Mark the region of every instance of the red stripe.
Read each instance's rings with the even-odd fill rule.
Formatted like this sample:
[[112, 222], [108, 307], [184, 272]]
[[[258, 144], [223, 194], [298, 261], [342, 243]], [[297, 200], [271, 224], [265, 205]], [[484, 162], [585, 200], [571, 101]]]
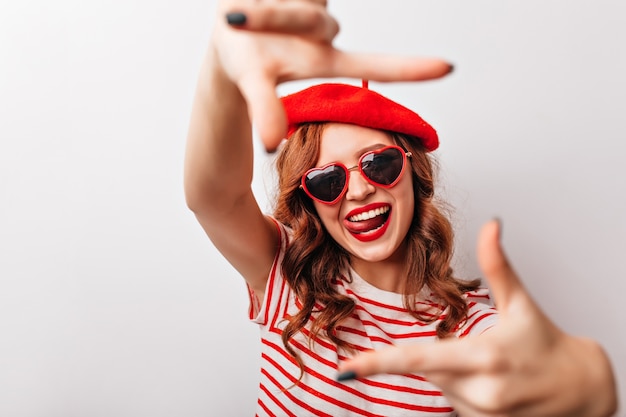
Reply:
[[[374, 327], [391, 339], [398, 340], [415, 337], [415, 338], [436, 336], [436, 330], [432, 330], [424, 332], [418, 332], [394, 334], [388, 332], [383, 329], [374, 322], [367, 320], [363, 320], [357, 316], [353, 316], [354, 319], [357, 320], [365, 326]], [[336, 330], [360, 336], [369, 340], [372, 342], [380, 342], [390, 344], [392, 343], [390, 341], [381, 337], [370, 335], [364, 331], [339, 325]], [[306, 328], [300, 330], [308, 336], [310, 336], [310, 332], [308, 332]], [[308, 321], [314, 322], [316, 318], [310, 316]], [[364, 347], [364, 349], [368, 349], [370, 347]], [[281, 332], [279, 329], [277, 333]]]
[[[292, 364], [297, 366], [298, 365], [296, 361], [288, 352], [283, 349], [285, 348], [280, 347], [277, 345], [266, 339], [262, 338], [261, 341], [263, 344], [271, 348], [277, 352], [279, 353]], [[280, 372], [287, 373], [289, 373], [287, 371], [283, 370]]]
[[[336, 353], [339, 360], [345, 360], [349, 357], [338, 354], [337, 352], [337, 348], [335, 344], [319, 337], [315, 339], [315, 343], [320, 345]], [[357, 350], [363, 352], [371, 350], [371, 347], [366, 347], [358, 345], [351, 345]], [[307, 337], [311, 338], [311, 332], [307, 329], [302, 329], [303, 334]]]
[[[271, 364], [285, 376], [293, 384], [297, 384], [298, 388], [318, 398], [343, 409], [352, 411], [359, 414], [372, 417], [385, 417], [373, 414], [355, 407], [349, 404], [337, 400], [319, 391], [314, 389], [303, 383], [298, 381], [296, 377], [288, 373], [267, 355], [263, 354], [261, 357]], [[318, 410], [314, 409], [308, 405], [296, 399], [296, 397], [288, 390], [284, 391], [286, 396], [311, 412], [316, 412], [316, 415], [321, 415], [333, 417]], [[263, 372], [278, 388], [282, 388], [276, 379], [272, 378], [267, 371], [263, 370]], [[307, 367], [307, 374], [309, 370]]]
[[[362, 324], [377, 328], [388, 337], [395, 340], [399, 340], [409, 338], [432, 337], [437, 335], [436, 331], [432, 330], [421, 332], [417, 332], [396, 334], [392, 334], [385, 331], [378, 326], [374, 322], [366, 321], [362, 321]], [[368, 335], [366, 332], [352, 328], [348, 328], [343, 326], [339, 326], [336, 330], [341, 330], [347, 333], [355, 334], [364, 337], [368, 337], [370, 340], [375, 341], [389, 342], [389, 341], [378, 336]]]
[[[265, 306], [266, 310], [263, 324], [267, 324], [269, 319], [270, 302], [272, 298], [275, 278], [278, 265], [278, 261], [281, 253], [281, 249], [277, 250], [270, 275], [269, 281], [267, 285], [268, 289], [268, 293], [265, 296]], [[280, 224], [276, 220], [272, 218], [277, 228], [280, 247], [282, 249], [282, 243], [283, 235]]]
[[[277, 324], [281, 319], [285, 317], [284, 313], [281, 318], [281, 309], [280, 307], [283, 302], [283, 297], [287, 298], [286, 295], [291, 291], [286, 281], [282, 280], [281, 286], [280, 287], [278, 300], [276, 302], [276, 307], [272, 318], [269, 324], [269, 328], [272, 329], [276, 328]], [[285, 312], [289, 302], [284, 302], [285, 306], [284, 307]]]
[[[449, 412], [454, 410], [450, 407], [438, 407], [410, 404], [373, 397], [365, 394], [360, 391], [345, 384], [339, 383], [331, 379], [309, 367], [305, 366], [305, 372], [314, 377], [338, 390], [346, 392], [361, 398], [369, 402], [397, 408], [419, 411], [440, 412]], [[372, 381], [368, 379], [357, 379], [359, 381], [378, 388], [394, 392], [406, 392], [418, 395], [442, 397], [440, 391], [420, 390], [403, 386], [388, 384]], [[347, 405], [342, 405], [344, 403], [327, 396], [305, 384], [301, 382], [297, 385], [304, 390], [326, 401], [368, 416], [373, 415], [366, 411]], [[321, 357], [294, 340], [294, 346], [303, 353], [308, 353], [311, 358], [317, 361], [325, 364], [337, 370], [337, 364]], [[266, 354], [262, 354], [263, 358], [294, 383], [298, 380]], [[263, 340], [264, 344], [272, 348], [286, 357], [282, 349], [269, 341]], [[295, 361], [289, 356], [290, 362], [295, 363]]]
[[[339, 361], [344, 361], [350, 358], [349, 357], [338, 353], [336, 345], [323, 339], [315, 338], [315, 343], [324, 347], [336, 353]], [[403, 375], [408, 378], [426, 382], [427, 380], [419, 375], [411, 374]], [[364, 352], [370, 351], [373, 349], [370, 347], [365, 347], [357, 345], [352, 345], [357, 351]], [[305, 335], [308, 337], [311, 333], [305, 330]], [[337, 368], [337, 364], [332, 363], [333, 368]], [[392, 345], [392, 343], [385, 341], [387, 344]]]
[[[272, 394], [270, 392], [265, 386], [261, 384], [260, 387], [263, 392], [277, 405], [282, 409], [285, 414], [291, 417], [298, 417], [294, 413], [290, 412], [287, 407], [286, 407]], [[270, 416], [274, 416], [274, 415], [259, 399], [259, 403]], [[269, 374], [268, 377], [269, 379]]]
[[486, 310], [487, 314], [486, 314], [482, 316], [477, 319], [472, 323], [463, 331], [459, 337], [465, 337], [472, 329], [475, 325], [487, 317], [491, 316], [495, 314], [496, 314], [495, 311], [490, 310]]
[[[285, 280], [281, 293], [281, 295], [278, 306], [282, 305], [283, 304], [281, 319], [287, 319], [291, 316], [288, 312], [289, 306], [289, 299], [291, 298], [292, 290]], [[275, 321], [274, 326], [277, 325]], [[283, 301], [283, 296], [284, 298], [284, 304]]]
[[378, 342], [390, 344], [392, 343], [388, 340], [378, 336], [372, 335], [370, 335], [365, 332], [364, 331], [352, 328], [348, 328], [341, 326], [340, 326], [336, 329], [345, 333], [347, 333], [365, 338], [374, 343]]
[[[443, 395], [441, 391], [435, 390], [425, 390], [411, 387], [407, 386], [386, 384], [374, 381], [370, 379], [360, 378], [359, 381], [367, 385], [379, 388], [386, 389], [391, 389], [394, 391], [405, 392], [418, 395], [431, 396], [442, 397]], [[423, 378], [420, 380], [426, 382]], [[407, 377], [410, 375], [402, 375]]]
[[[389, 318], [382, 316], [377, 315], [370, 312], [363, 307], [364, 306], [357, 305], [355, 309], [356, 310], [362, 311], [366, 313], [375, 319], [386, 323], [393, 324], [401, 326], [427, 326], [432, 323], [426, 323], [422, 321], [416, 319], [415, 321], [410, 321], [394, 319]], [[404, 311], [408, 313], [405, 309]]]
[[[468, 315], [454, 327], [453, 332], [457, 332], [469, 323], [470, 323], [473, 318], [478, 314], [481, 314], [482, 312], [491, 310], [491, 308], [486, 310], [481, 309], [477, 309], [473, 311], [471, 311], [473, 307], [475, 307], [477, 303], [473, 302], [470, 302], [467, 304], [468, 308], [468, 312], [470, 312], [470, 314]], [[457, 337], [461, 337], [461, 335], [457, 335]]]
[[[410, 321], [393, 319], [373, 314], [367, 310], [362, 306], [357, 304], [354, 309], [367, 313], [371, 317], [379, 321], [394, 325], [410, 327], [414, 326], [418, 326], [422, 327], [431, 326], [433, 323], [426, 323], [417, 319], [414, 321]], [[367, 323], [373, 325], [379, 329], [384, 332], [384, 330], [374, 323], [370, 321], [364, 320], [357, 314], [353, 313], [350, 317], [363, 323]], [[295, 301], [297, 307], [300, 309], [302, 308], [302, 303], [298, 300]], [[316, 303], [314, 307], [320, 310], [324, 308], [321, 304]], [[312, 314], [309, 318], [311, 322], [316, 321]], [[445, 318], [445, 315], [439, 316], [440, 320], [441, 319]], [[404, 312], [408, 312], [407, 310], [403, 310]], [[391, 334], [389, 334], [392, 338]]]
[[252, 290], [249, 285], [246, 284], [246, 288], [247, 288], [250, 305], [249, 307], [248, 314], [250, 320], [254, 320], [258, 314], [259, 311], [255, 308], [256, 306], [260, 310], [261, 306], [259, 301], [258, 299]]
[[[291, 289], [285, 280], [281, 278], [281, 285], [277, 302], [273, 318], [269, 324], [269, 329], [275, 329], [279, 320], [287, 316], [288, 300]], [[283, 240], [284, 238], [285, 249], [288, 245], [286, 230], [283, 230], [283, 226], [275, 220], [273, 219], [278, 228], [279, 237], [281, 244], [281, 251], [283, 251]], [[272, 281], [274, 278], [279, 262], [278, 254], [273, 266], [272, 275]], [[271, 306], [270, 305], [271, 298], [267, 297], [268, 302], [267, 307]], [[283, 313], [281, 317], [281, 306], [284, 301]]]
[[[327, 359], [323, 357], [315, 351], [309, 348], [294, 340], [292, 340], [292, 344], [299, 350], [303, 353], [307, 354], [307, 356], [313, 359], [318, 362], [323, 364], [335, 370], [336, 371], [338, 367], [336, 362]], [[336, 350], [332, 350], [332, 353], [337, 354]], [[276, 348], [276, 345], [272, 346]]]
[[[326, 348], [336, 354], [339, 361], [344, 361], [350, 358], [349, 357], [338, 353], [336, 345], [324, 339], [320, 338], [316, 338], [314, 343], [321, 346]], [[365, 347], [365, 346], [358, 345], [351, 343], [351, 345], [356, 351], [365, 352], [373, 349], [369, 346]], [[419, 376], [415, 375], [405, 375], [412, 379], [416, 379], [422, 381], [426, 381], [425, 379]], [[303, 329], [302, 332], [306, 337], [310, 337], [312, 335], [308, 329]], [[375, 340], [389, 345], [394, 345], [391, 342], [383, 339]], [[333, 362], [333, 367], [337, 368], [336, 366]]]
[[[344, 287], [347, 294], [351, 295], [363, 302], [369, 304], [379, 307], [402, 312], [406, 312], [408, 310], [405, 308], [387, 304], [371, 299], [363, 297], [353, 292], [353, 290], [347, 287]], [[430, 300], [417, 301], [416, 304], [420, 304], [432, 308], [436, 309], [440, 311], [444, 309], [443, 306]], [[336, 284], [343, 286], [343, 281], [335, 281]]]
[[[349, 357], [338, 353], [336, 345], [326, 340], [320, 338], [316, 338], [314, 343], [322, 346], [330, 350], [337, 355], [338, 361], [346, 361]], [[296, 364], [295, 360], [292, 359], [290, 355], [286, 355], [283, 348], [278, 348], [273, 344], [265, 339], [262, 339], [262, 343], [275, 349], [284, 355], [284, 356], [292, 361], [292, 363]], [[357, 345], [352, 345], [357, 351], [364, 352], [372, 350], [372, 347], [365, 347]], [[426, 379], [418, 375], [412, 374], [407, 374], [406, 377], [411, 379], [415, 379], [421, 381], [426, 381]], [[306, 337], [310, 337], [312, 335], [308, 329], [302, 329], [302, 331]], [[392, 346], [392, 342], [382, 340], [382, 341]], [[275, 333], [280, 335], [280, 331], [276, 329]], [[336, 368], [336, 364], [333, 364], [333, 367]]]
[[[270, 417], [275, 417], [275, 415], [267, 408], [263, 402], [259, 399], [260, 400], [256, 403], [267, 413], [265, 414]], [[254, 416], [256, 417], [260, 417], [258, 413]]]
[[[292, 402], [305, 409], [317, 416], [326, 417], [334, 417], [319, 410], [314, 409], [309, 405], [295, 397], [289, 390], [285, 390], [281, 387], [279, 382], [269, 374], [269, 372], [262, 368], [262, 374], [266, 376], [276, 387], [281, 389], [282, 393], [292, 401]], [[284, 375], [294, 383], [298, 380], [290, 375], [283, 372]], [[279, 402], [276, 403], [283, 409], [283, 404]], [[270, 359], [266, 355], [262, 355], [266, 359]]]
[[[369, 335], [363, 332], [348, 328], [344, 329], [341, 326], [337, 328], [347, 333], [355, 334], [366, 338], [372, 342], [377, 342], [389, 345], [393, 345], [393, 343], [386, 339]], [[337, 348], [335, 344], [324, 339], [317, 337], [314, 342], [336, 353], [339, 360], [345, 360], [349, 357], [337, 353]], [[351, 346], [358, 351], [365, 352], [373, 349], [371, 346], [365, 346], [350, 342]], [[300, 330], [306, 337], [310, 338], [312, 334], [309, 329], [304, 328]], [[272, 331], [277, 334], [280, 334], [280, 329], [276, 329]], [[436, 336], [436, 332], [431, 332], [433, 333], [430, 337]], [[425, 331], [424, 336], [425, 338], [427, 336]]]
[[480, 298], [484, 299], [491, 300], [491, 298], [488, 292], [486, 292], [483, 294], [479, 294], [478, 291], [485, 291], [485, 289], [478, 289], [480, 290], [470, 291], [465, 293], [465, 294], [467, 298]]
[[[373, 381], [369, 379], [358, 379], [363, 383], [380, 388], [388, 389], [394, 391], [399, 391], [432, 396], [442, 396], [441, 391], [422, 390], [399, 385], [387, 384]], [[304, 346], [300, 343], [294, 340], [292, 344], [302, 352], [307, 353], [311, 358], [336, 370], [338, 368], [336, 363], [324, 358], [320, 355]], [[417, 379], [426, 383], [426, 379], [416, 375], [408, 374], [402, 376], [409, 377], [418, 377], [410, 379]], [[333, 380], [331, 380], [333, 385], [337, 387], [343, 387], [343, 384], [339, 385]], [[326, 380], [328, 379], [321, 374], [320, 379]], [[279, 348], [274, 344], [272, 347], [276, 349]], [[343, 360], [348, 359], [345, 357], [339, 360]], [[336, 352], [335, 348], [334, 352]]]
[[469, 313], [466, 318], [468, 320], [470, 320], [473, 316], [482, 311], [485, 311], [482, 309], [477, 309], [472, 311], [472, 310], [476, 305], [476, 303], [472, 302], [467, 304], [468, 309], [468, 313]]

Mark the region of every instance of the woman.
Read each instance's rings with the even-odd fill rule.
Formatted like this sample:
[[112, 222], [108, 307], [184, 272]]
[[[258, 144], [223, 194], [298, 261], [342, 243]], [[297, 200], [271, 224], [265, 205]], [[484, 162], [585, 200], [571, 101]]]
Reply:
[[[342, 76], [386, 81], [431, 79], [445, 75], [452, 68], [445, 61], [342, 54], [331, 46], [339, 26], [325, 11], [325, 1], [254, 2], [223, 1], [219, 13], [234, 12], [227, 15], [228, 24], [218, 20], [199, 80], [188, 139], [185, 187], [188, 204], [217, 248], [246, 279], [253, 303], [251, 312], [280, 343], [268, 338], [263, 359], [274, 368], [263, 375], [269, 383], [262, 386], [258, 415], [355, 415], [359, 414], [398, 415], [420, 412], [447, 415], [454, 413], [447, 401], [460, 405], [469, 414], [486, 409], [472, 406], [472, 396], [452, 382], [442, 386], [446, 399], [419, 376], [387, 376], [342, 384], [330, 382], [331, 371], [336, 369], [339, 361], [363, 347], [356, 339], [366, 318], [354, 323], [355, 301], [363, 293], [369, 305], [397, 306], [398, 294], [404, 307], [399, 325], [406, 323], [406, 314], [419, 319], [421, 324], [432, 325], [440, 336], [459, 335], [466, 330], [478, 334], [490, 327], [491, 309], [461, 301], [481, 294], [466, 292], [475, 286], [451, 279], [445, 231], [449, 226], [424, 200], [430, 199], [425, 175], [418, 174], [427, 145], [425, 137], [380, 126], [366, 127], [358, 123], [300, 126], [281, 152], [281, 195], [274, 219], [262, 214], [251, 191], [252, 165], [252, 119], [268, 151], [277, 149], [287, 126], [282, 103], [274, 96], [277, 83], [295, 79]], [[379, 176], [365, 164], [380, 158], [400, 161], [400, 169]], [[325, 180], [326, 188], [317, 187], [315, 175], [328, 170], [343, 173], [345, 179]], [[297, 158], [288, 158], [299, 139], [301, 144], [319, 144], [319, 149], [309, 154], [300, 149]], [[381, 328], [379, 340], [368, 334], [368, 339], [386, 344], [389, 334], [394, 341], [403, 334]], [[542, 408], [541, 395], [530, 398], [545, 415], [553, 415], [554, 408]], [[285, 307], [275, 291], [291, 296], [291, 304]], [[502, 386], [514, 376], [504, 373], [498, 379]], [[394, 321], [387, 315], [379, 315], [377, 323]], [[420, 382], [418, 388], [404, 382], [408, 377]], [[473, 324], [470, 319], [474, 313], [486, 318]], [[303, 245], [303, 232], [309, 231], [310, 244]], [[424, 227], [429, 217], [440, 227]], [[360, 286], [364, 292], [354, 294], [352, 284]], [[498, 409], [499, 415], [516, 409], [512, 407]], [[275, 322], [269, 312], [283, 312]], [[406, 255], [414, 258], [407, 268]], [[498, 325], [483, 336], [499, 331]], [[346, 376], [362, 376], [352, 371]], [[437, 233], [428, 237], [424, 230]], [[324, 228], [329, 234], [316, 234]], [[420, 195], [426, 183], [425, 197]], [[309, 279], [326, 276], [326, 280]]]
[[418, 375], [374, 377], [346, 385], [334, 381], [338, 362], [357, 352], [395, 344], [425, 343], [449, 336], [461, 336], [480, 333], [494, 324], [496, 316], [485, 291], [476, 291], [479, 282], [466, 283], [453, 278], [450, 263], [453, 245], [451, 227], [434, 202], [433, 168], [428, 153], [438, 147], [436, 131], [415, 113], [368, 89], [342, 84], [321, 84], [283, 98], [292, 132], [277, 159], [279, 195], [275, 214], [280, 243], [263, 297], [253, 292], [251, 317], [261, 325], [263, 353], [260, 406], [271, 415], [286, 407], [296, 415], [323, 412], [334, 416], [355, 414], [378, 415], [450, 415], [454, 410], [438, 389]]

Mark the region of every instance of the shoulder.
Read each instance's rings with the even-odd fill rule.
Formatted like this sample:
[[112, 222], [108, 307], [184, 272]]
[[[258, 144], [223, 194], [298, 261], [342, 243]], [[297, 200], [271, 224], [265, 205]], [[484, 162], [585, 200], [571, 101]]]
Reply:
[[273, 223], [277, 230], [279, 245], [280, 243], [279, 252], [286, 248], [289, 243], [292, 239], [293, 235], [293, 230], [272, 216], [268, 215], [267, 218]]
[[278, 237], [278, 246], [265, 286], [262, 290], [254, 290], [248, 286], [250, 302], [249, 314], [249, 318], [259, 324], [267, 324], [276, 320], [270, 320], [271, 317], [275, 317], [278, 311], [286, 308], [286, 302], [291, 299], [290, 295], [290, 288], [283, 276], [281, 266], [286, 251], [293, 234], [291, 229], [271, 216], [267, 216], [269, 221], [275, 226]]

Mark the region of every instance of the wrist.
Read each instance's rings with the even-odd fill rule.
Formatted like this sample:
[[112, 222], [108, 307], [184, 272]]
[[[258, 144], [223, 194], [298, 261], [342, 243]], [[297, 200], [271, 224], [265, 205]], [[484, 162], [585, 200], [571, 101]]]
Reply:
[[585, 375], [585, 386], [583, 391], [580, 417], [612, 417], [616, 413], [618, 404], [617, 397], [617, 390], [615, 378], [609, 358], [603, 348], [594, 340], [580, 338], [575, 341], [585, 348], [583, 350], [586, 354], [580, 364], [584, 367]]

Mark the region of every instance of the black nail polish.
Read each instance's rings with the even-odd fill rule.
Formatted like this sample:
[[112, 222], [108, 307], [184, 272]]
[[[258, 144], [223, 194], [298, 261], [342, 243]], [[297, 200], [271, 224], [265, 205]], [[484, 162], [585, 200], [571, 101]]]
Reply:
[[454, 66], [453, 64], [449, 63], [448, 64], [449, 68], [448, 69], [448, 74], [452, 73], [453, 72], [455, 67]]
[[356, 374], [354, 371], [346, 371], [341, 373], [336, 377], [337, 382], [338, 381], [345, 381], [355, 379], [357, 375]]
[[234, 12], [232, 13], [227, 13], [226, 18], [227, 22], [229, 25], [240, 26], [245, 24], [247, 19], [246, 15], [243, 13], [238, 12]]

